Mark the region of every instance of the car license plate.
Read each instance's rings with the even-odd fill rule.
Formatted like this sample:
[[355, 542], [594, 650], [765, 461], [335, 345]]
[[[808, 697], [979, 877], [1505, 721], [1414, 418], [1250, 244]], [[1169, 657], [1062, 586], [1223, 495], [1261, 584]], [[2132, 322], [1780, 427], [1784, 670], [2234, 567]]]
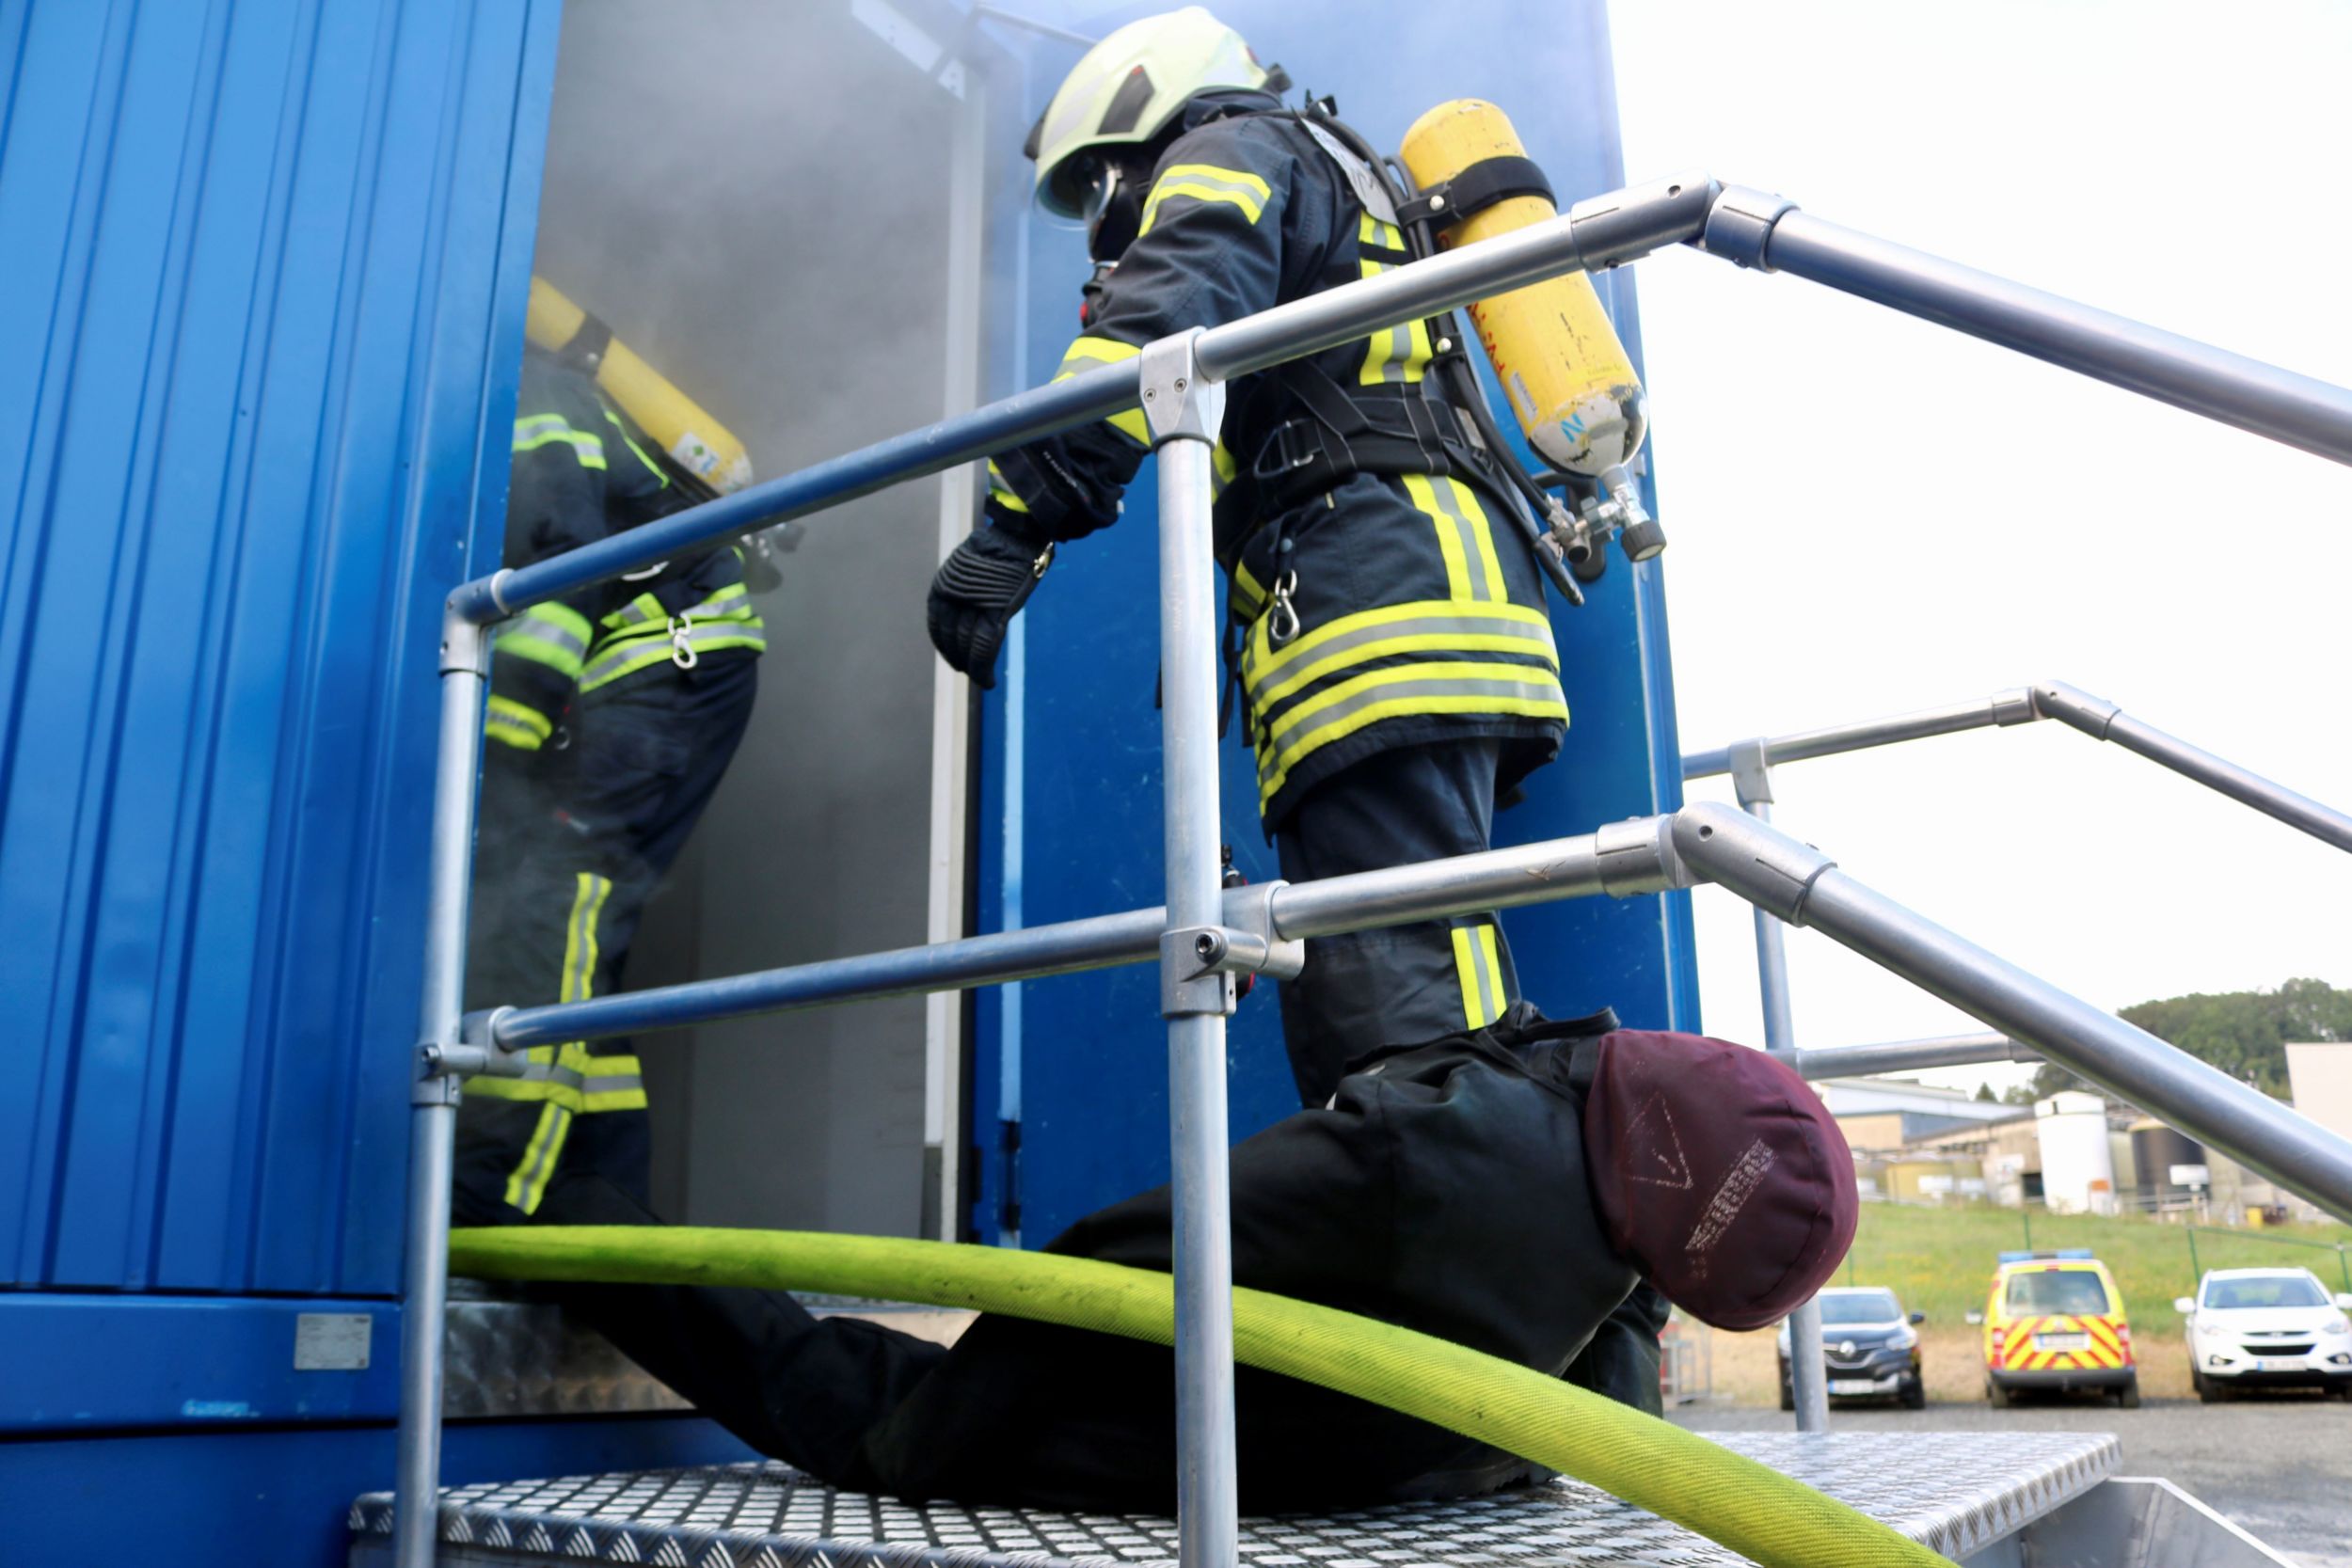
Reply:
[[1865, 1395], [1877, 1391], [1874, 1380], [1867, 1379], [1832, 1379], [1829, 1383], [1829, 1392], [1834, 1395]]
[[2081, 1350], [2088, 1347], [2089, 1336], [2087, 1332], [2063, 1332], [2059, 1333], [2037, 1334], [2034, 1338], [2036, 1350], [2056, 1352]]
[[2257, 1357], [2254, 1364], [2256, 1370], [2267, 1372], [2276, 1371], [2292, 1371], [2303, 1370], [2303, 1362], [2298, 1358]]

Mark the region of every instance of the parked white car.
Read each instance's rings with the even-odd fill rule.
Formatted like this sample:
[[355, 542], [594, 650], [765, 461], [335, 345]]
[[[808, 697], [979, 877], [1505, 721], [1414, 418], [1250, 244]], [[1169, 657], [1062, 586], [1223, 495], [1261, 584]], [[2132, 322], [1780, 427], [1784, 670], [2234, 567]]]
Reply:
[[2251, 1268], [2207, 1271], [2196, 1297], [2176, 1298], [2175, 1308], [2185, 1315], [2193, 1384], [2201, 1402], [2214, 1402], [2248, 1386], [2313, 1386], [2352, 1401], [2352, 1292], [2330, 1295], [2312, 1272], [2298, 1268]]

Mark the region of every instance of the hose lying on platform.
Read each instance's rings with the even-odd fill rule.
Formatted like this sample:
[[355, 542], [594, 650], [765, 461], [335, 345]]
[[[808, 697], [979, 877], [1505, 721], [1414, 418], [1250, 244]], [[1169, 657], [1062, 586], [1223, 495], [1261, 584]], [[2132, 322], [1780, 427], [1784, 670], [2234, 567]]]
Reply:
[[[1240, 1287], [1233, 1291], [1236, 1360], [1379, 1403], [1587, 1481], [1772, 1568], [1952, 1568], [1948, 1560], [1802, 1482], [1663, 1421], [1515, 1364], [1386, 1323]], [[1163, 1345], [1172, 1343], [1172, 1276], [1098, 1261], [988, 1246], [817, 1233], [669, 1227], [532, 1227], [453, 1230], [451, 1271], [476, 1278], [741, 1287], [842, 1294], [998, 1313], [1124, 1336]]]

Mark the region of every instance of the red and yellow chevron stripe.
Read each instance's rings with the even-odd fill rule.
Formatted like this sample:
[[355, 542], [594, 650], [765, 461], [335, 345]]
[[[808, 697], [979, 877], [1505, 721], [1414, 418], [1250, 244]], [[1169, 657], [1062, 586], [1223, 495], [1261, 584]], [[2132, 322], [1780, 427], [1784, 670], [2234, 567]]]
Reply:
[[[1998, 1364], [2004, 1370], [2027, 1371], [2061, 1370], [2117, 1369], [2132, 1364], [2128, 1342], [2120, 1327], [2106, 1317], [2044, 1316], [2019, 1319], [2004, 1327]], [[2082, 1332], [2088, 1340], [2085, 1348], [2069, 1351], [2041, 1350], [2035, 1344], [2038, 1335]]]

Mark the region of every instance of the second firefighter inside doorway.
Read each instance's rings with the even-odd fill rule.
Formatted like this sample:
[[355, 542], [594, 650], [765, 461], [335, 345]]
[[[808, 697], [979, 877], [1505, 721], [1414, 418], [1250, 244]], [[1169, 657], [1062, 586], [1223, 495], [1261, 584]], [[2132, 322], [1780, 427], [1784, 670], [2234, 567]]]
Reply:
[[[740, 546], [706, 547], [527, 611], [501, 628], [495, 641], [469, 946], [468, 1008], [588, 999], [616, 990], [646, 902], [677, 858], [732, 759], [751, 717], [765, 631], [750, 598]], [[470, 1079], [459, 1117], [454, 1212], [460, 1224], [514, 1223], [532, 1217], [560, 1174], [590, 1170], [645, 1202], [651, 1167], [646, 1100], [639, 1062], [623, 1039], [533, 1048], [523, 1076]], [[583, 546], [706, 499], [578, 364], [533, 346], [526, 351], [515, 429], [505, 562], [514, 567]]]

